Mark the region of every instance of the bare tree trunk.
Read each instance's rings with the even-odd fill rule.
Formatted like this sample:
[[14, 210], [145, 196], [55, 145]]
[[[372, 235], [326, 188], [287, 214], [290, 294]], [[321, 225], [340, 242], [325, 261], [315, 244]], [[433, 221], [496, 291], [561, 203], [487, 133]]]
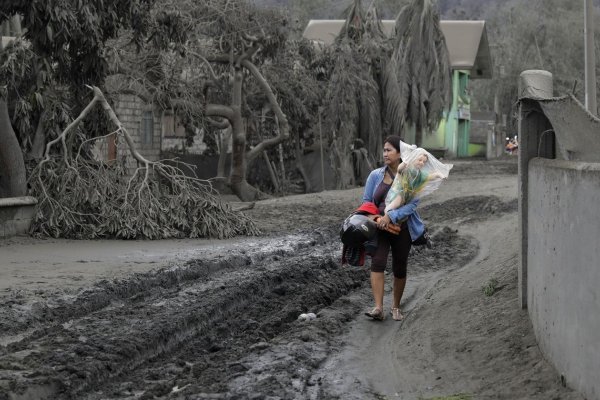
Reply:
[[234, 77], [231, 106], [229, 107], [232, 111], [231, 119], [229, 118], [232, 128], [232, 162], [229, 182], [233, 193], [239, 197], [242, 201], [252, 201], [265, 196], [265, 195], [249, 184], [246, 179], [247, 160], [246, 157], [246, 134], [243, 122], [242, 109], [242, 100], [243, 72], [241, 68], [235, 70]]
[[285, 166], [283, 156], [283, 146], [279, 143], [278, 150], [279, 160], [281, 171], [281, 178], [280, 182], [281, 182], [280, 188], [282, 196], [283, 194], [289, 190], [289, 186], [287, 183], [285, 171]]
[[[229, 182], [233, 192], [243, 201], [250, 201], [267, 196], [249, 184], [246, 179], [247, 165], [266, 149], [280, 143], [289, 137], [289, 127], [286, 116], [282, 111], [270, 86], [258, 69], [249, 59], [257, 49], [249, 49], [247, 53], [238, 57], [235, 63], [235, 71], [233, 77], [232, 102], [230, 106], [207, 105], [206, 112], [208, 116], [220, 116], [228, 119], [232, 127], [232, 165]], [[246, 132], [243, 124], [242, 109], [243, 74], [242, 67], [249, 71], [252, 76], [256, 79], [258, 84], [267, 98], [278, 120], [280, 134], [276, 137], [264, 140], [246, 153]], [[227, 55], [210, 57], [211, 61], [227, 64], [231, 62], [231, 57]], [[221, 113], [227, 108], [226, 114]]]
[[422, 128], [417, 128], [415, 134], [415, 144], [418, 146], [422, 146], [423, 140], [423, 132]]
[[232, 129], [232, 154], [230, 178], [230, 184], [233, 192], [244, 201], [243, 184], [246, 178], [246, 161], [245, 157], [246, 147], [246, 134], [244, 130], [242, 114], [242, 98], [243, 76], [243, 71], [239, 67], [234, 73], [231, 107], [234, 113], [231, 121]]
[[258, 155], [265, 149], [280, 143], [289, 138], [289, 125], [286, 117], [277, 101], [276, 97], [265, 78], [262, 75], [256, 66], [247, 60], [246, 60], [241, 63], [253, 76], [256, 80], [270, 104], [271, 108], [275, 115], [278, 126], [278, 136], [264, 140], [248, 152], [247, 157], [249, 160], [256, 157]]
[[16, 136], [11, 124], [6, 101], [0, 98], [0, 198], [22, 196], [26, 194], [26, 174], [25, 165], [22, 152]]
[[335, 166], [336, 164], [336, 189], [346, 189], [355, 185], [355, 181], [353, 172], [352, 159], [348, 152], [349, 144], [345, 143], [343, 136], [333, 141], [330, 151], [331, 151], [331, 156], [336, 159]]
[[263, 154], [264, 158], [272, 183], [274, 187], [274, 192], [276, 193], [280, 191], [280, 188], [278, 180], [274, 170], [271, 164], [270, 160], [266, 151], [264, 151]]
[[302, 150], [300, 144], [300, 132], [295, 137], [295, 149], [296, 167], [301, 175], [304, 182], [304, 192], [307, 193], [311, 192], [312, 190], [311, 184], [305, 169], [302, 163]]
[[221, 130], [219, 137], [220, 142], [219, 145], [220, 150], [217, 169], [217, 177], [221, 178], [225, 177], [225, 167], [227, 155], [227, 151], [231, 138], [232, 130], [231, 125], [224, 130]]
[[34, 138], [31, 149], [28, 154], [27, 157], [28, 160], [40, 160], [43, 156], [46, 142], [45, 141], [44, 121], [46, 112], [42, 112], [42, 113], [39, 119]]
[[[12, 127], [8, 110], [8, 105], [4, 99], [0, 99], [0, 198], [7, 197], [15, 197], [25, 195], [27, 190], [25, 165], [22, 151], [15, 133]], [[21, 32], [20, 16], [13, 16], [11, 20], [7, 20], [2, 24], [3, 32], [3, 36], [9, 36], [12, 30], [14, 35], [20, 36]], [[0, 43], [0, 51], [2, 46]]]

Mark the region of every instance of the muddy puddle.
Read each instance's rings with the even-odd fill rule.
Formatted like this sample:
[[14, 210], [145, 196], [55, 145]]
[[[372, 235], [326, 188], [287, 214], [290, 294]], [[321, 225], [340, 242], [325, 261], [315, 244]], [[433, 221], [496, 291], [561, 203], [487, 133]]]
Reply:
[[[343, 346], [340, 337], [369, 304], [368, 269], [340, 266], [339, 224], [312, 230], [258, 240], [254, 245], [223, 252], [171, 268], [131, 275], [128, 279], [100, 281], [75, 293], [38, 293], [33, 302], [31, 294], [10, 293], [3, 296], [0, 306], [0, 399], [275, 399], [336, 398], [323, 387], [316, 372], [331, 354]], [[412, 249], [409, 264], [409, 274], [415, 276], [460, 267], [476, 256], [479, 246], [474, 238], [460, 236], [452, 226], [459, 220], [495, 217], [516, 209], [516, 202], [505, 203], [494, 197], [478, 196], [458, 199], [424, 208], [422, 213], [428, 221], [434, 242], [432, 250], [422, 247]], [[316, 320], [299, 321], [299, 314], [316, 313]]]

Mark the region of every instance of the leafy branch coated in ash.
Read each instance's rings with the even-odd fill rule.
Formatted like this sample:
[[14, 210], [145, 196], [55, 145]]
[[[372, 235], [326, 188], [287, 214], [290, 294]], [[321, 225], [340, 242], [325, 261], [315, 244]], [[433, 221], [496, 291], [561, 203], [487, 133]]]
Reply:
[[[221, 202], [209, 181], [186, 175], [181, 169], [159, 161], [149, 161], [137, 151], [130, 135], [118, 118], [99, 88], [90, 86], [95, 96], [77, 118], [56, 138], [47, 144], [44, 158], [32, 172], [29, 181], [33, 195], [40, 199], [32, 225], [32, 233], [38, 236], [77, 238], [83, 239], [109, 237], [125, 239], [140, 239], [217, 237], [222, 238], [241, 234], [254, 235], [260, 233], [253, 221], [241, 213], [233, 211], [230, 206]], [[137, 162], [137, 167], [130, 177], [126, 172], [125, 164], [116, 161], [104, 163], [80, 156], [83, 142], [75, 155], [68, 151], [67, 141], [69, 134], [93, 109], [99, 103], [117, 129], [111, 133], [123, 139], [130, 154]], [[55, 155], [52, 151], [54, 146], [60, 146], [62, 150]]]

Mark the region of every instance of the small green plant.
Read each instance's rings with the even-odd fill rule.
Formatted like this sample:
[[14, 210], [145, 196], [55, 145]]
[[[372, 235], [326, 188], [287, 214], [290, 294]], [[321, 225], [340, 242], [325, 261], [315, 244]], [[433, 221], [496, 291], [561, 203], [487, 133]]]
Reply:
[[488, 297], [493, 295], [497, 290], [498, 285], [498, 281], [495, 278], [491, 278], [482, 288], [483, 293]]

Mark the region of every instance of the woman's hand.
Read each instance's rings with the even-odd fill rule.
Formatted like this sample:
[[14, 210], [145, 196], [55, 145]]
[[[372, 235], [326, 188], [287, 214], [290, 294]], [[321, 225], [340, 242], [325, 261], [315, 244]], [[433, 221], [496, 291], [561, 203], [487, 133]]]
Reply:
[[391, 220], [388, 214], [386, 213], [385, 215], [378, 219], [378, 228], [385, 230], [391, 222]]

